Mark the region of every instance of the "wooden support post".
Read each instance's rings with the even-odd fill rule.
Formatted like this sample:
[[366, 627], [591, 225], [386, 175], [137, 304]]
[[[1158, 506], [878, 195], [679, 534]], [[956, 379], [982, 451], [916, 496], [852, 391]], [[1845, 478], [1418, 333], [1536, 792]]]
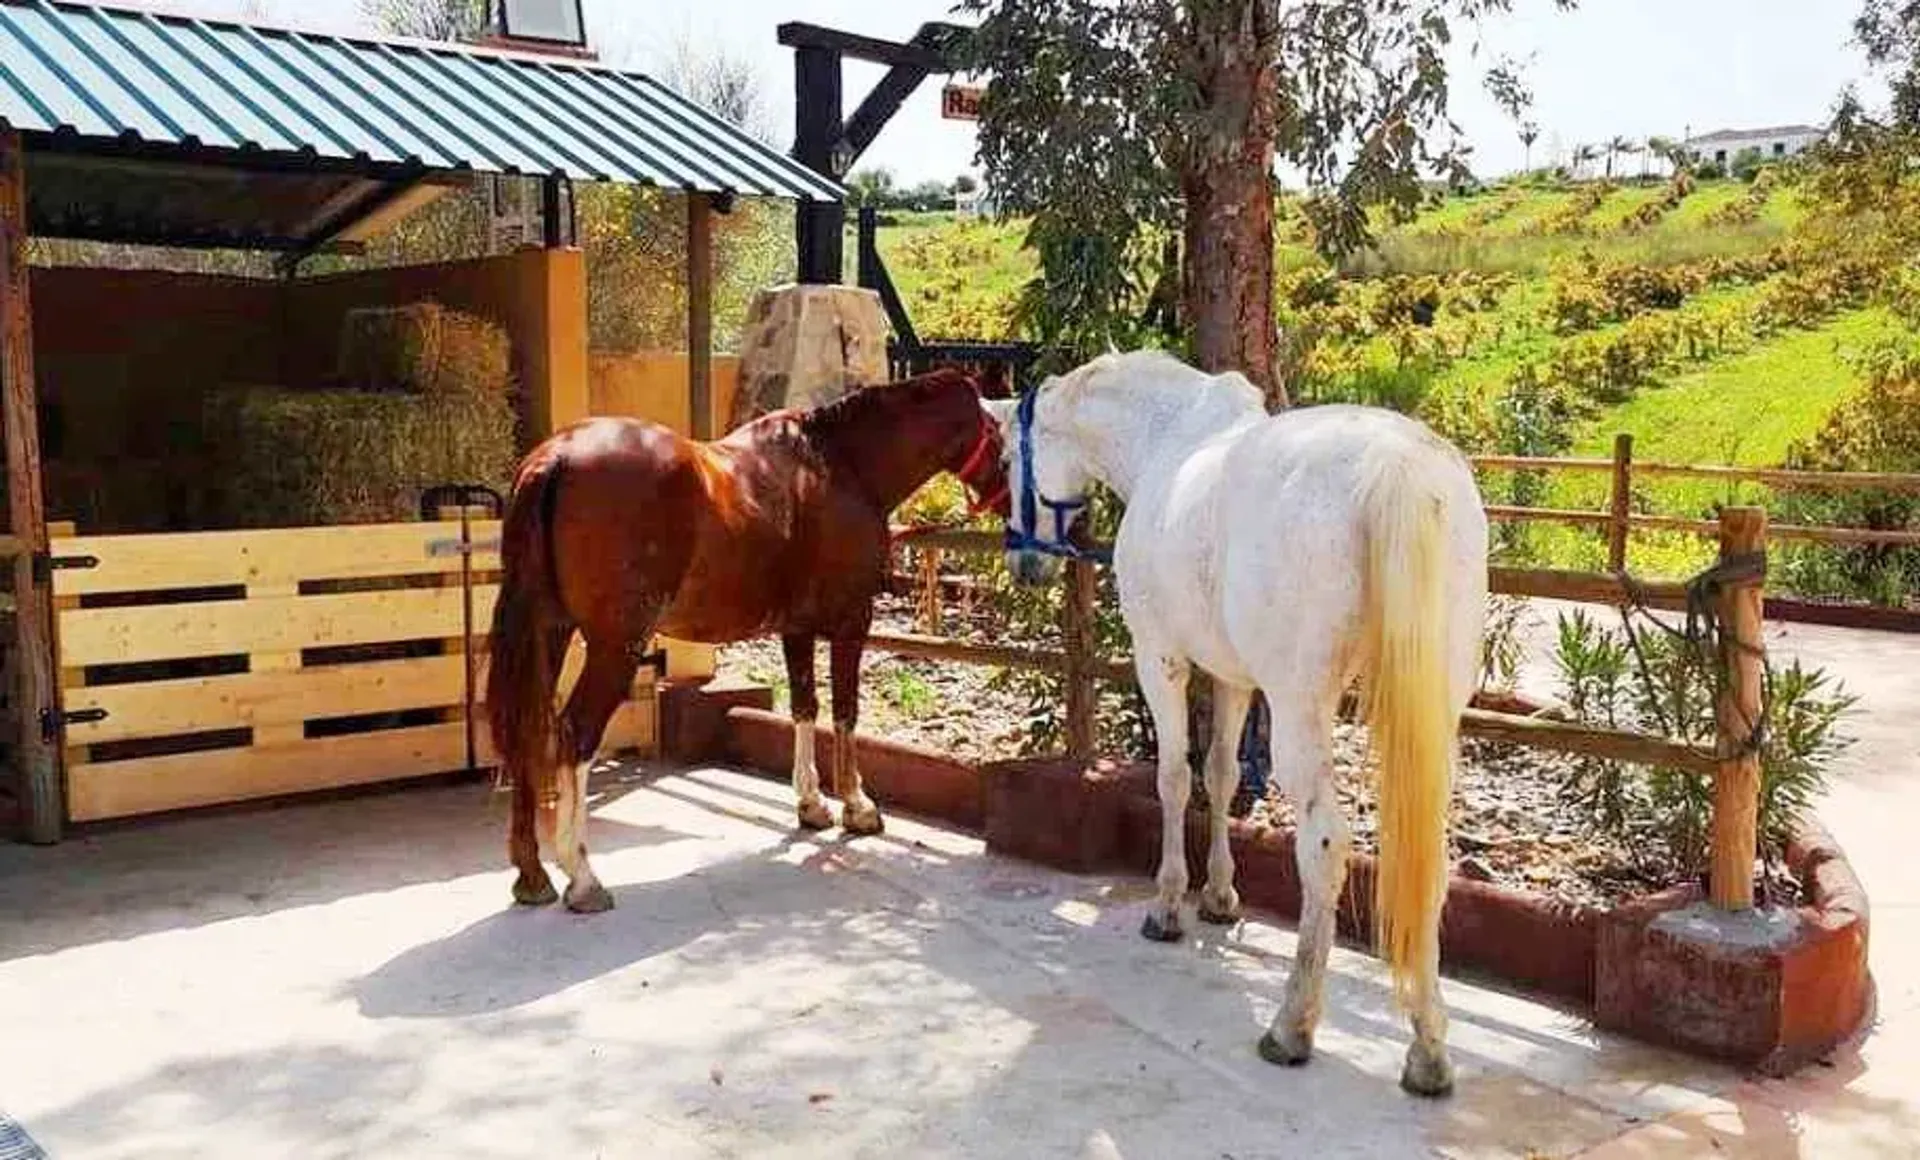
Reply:
[[[812, 171], [837, 181], [842, 175], [837, 155], [843, 148], [842, 54], [832, 49], [807, 47], [796, 49], [796, 135], [793, 157]], [[810, 284], [839, 284], [843, 278], [844, 244], [844, 208], [839, 202], [801, 202], [796, 213], [799, 282]]]
[[1067, 660], [1065, 676], [1068, 756], [1076, 761], [1087, 761], [1094, 755], [1097, 691], [1093, 647], [1096, 573], [1092, 561], [1075, 558], [1066, 564], [1066, 589], [1063, 611], [1062, 638]]
[[558, 174], [547, 174], [542, 179], [542, 203], [543, 245], [548, 250], [563, 248], [571, 242], [562, 218], [562, 182]]
[[5, 444], [10, 532], [29, 550], [12, 561], [16, 608], [15, 677], [16, 758], [25, 836], [31, 843], [53, 843], [60, 839], [65, 813], [57, 727], [49, 737], [42, 722], [58, 722], [59, 709], [50, 586], [36, 581], [35, 557], [46, 558], [48, 547], [41, 468], [26, 246], [28, 231], [24, 148], [18, 132], [0, 128], [0, 422]]
[[[1723, 631], [1723, 664], [1729, 677], [1717, 708], [1719, 766], [1715, 778], [1710, 892], [1712, 904], [1725, 910], [1744, 910], [1753, 906], [1753, 868], [1757, 852], [1760, 781], [1760, 755], [1746, 750], [1762, 720], [1764, 680], [1763, 581], [1722, 589], [1717, 610]], [[1763, 507], [1725, 508], [1721, 514], [1721, 562], [1765, 551], [1767, 517]]]
[[1624, 573], [1627, 569], [1628, 540], [1632, 525], [1631, 494], [1632, 452], [1633, 437], [1627, 433], [1618, 433], [1614, 445], [1609, 534], [1609, 570], [1615, 573]]
[[919, 623], [921, 632], [937, 636], [944, 632], [943, 604], [940, 571], [942, 552], [937, 548], [921, 548], [917, 553], [920, 575]]
[[712, 231], [713, 206], [709, 194], [692, 192], [687, 195], [687, 236], [688, 338], [690, 389], [690, 422], [692, 438], [704, 441], [713, 438], [713, 390], [712, 367], [713, 331], [713, 254]]

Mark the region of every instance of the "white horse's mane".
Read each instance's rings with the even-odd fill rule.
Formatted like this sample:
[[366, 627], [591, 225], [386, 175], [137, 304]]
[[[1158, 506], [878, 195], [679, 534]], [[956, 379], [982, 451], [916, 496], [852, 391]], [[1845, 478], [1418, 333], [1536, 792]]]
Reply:
[[1263, 394], [1243, 375], [1234, 371], [1212, 374], [1198, 370], [1165, 350], [1142, 349], [1133, 351], [1104, 353], [1059, 377], [1056, 388], [1063, 397], [1072, 397], [1099, 390], [1130, 394], [1161, 394], [1175, 389], [1192, 402], [1223, 396], [1245, 408], [1264, 409]]

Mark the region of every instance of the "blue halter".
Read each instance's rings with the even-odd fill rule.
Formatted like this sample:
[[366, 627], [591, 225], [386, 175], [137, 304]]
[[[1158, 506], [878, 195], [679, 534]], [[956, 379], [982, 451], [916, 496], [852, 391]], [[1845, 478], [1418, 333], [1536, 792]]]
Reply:
[[[1019, 480], [1018, 503], [1019, 527], [1010, 521], [1005, 532], [1005, 548], [1010, 551], [1029, 551], [1067, 559], [1107, 560], [1107, 553], [1074, 545], [1069, 537], [1074, 518], [1089, 505], [1085, 496], [1062, 500], [1052, 499], [1040, 493], [1035, 483], [1032, 433], [1039, 389], [1033, 389], [1021, 396], [1016, 411], [1016, 425], [1020, 455], [1025, 467]], [[1038, 527], [1038, 510], [1042, 505], [1050, 510], [1054, 520], [1055, 540], [1041, 540], [1033, 533]]]

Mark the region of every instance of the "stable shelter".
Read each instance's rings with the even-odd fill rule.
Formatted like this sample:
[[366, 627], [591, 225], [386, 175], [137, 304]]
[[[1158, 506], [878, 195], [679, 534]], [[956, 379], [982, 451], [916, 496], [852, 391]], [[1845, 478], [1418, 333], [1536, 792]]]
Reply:
[[[589, 413], [585, 266], [569, 227], [575, 182], [639, 183], [687, 193], [689, 310], [684, 423], [698, 436], [712, 429], [711, 221], [743, 196], [837, 203], [843, 190], [642, 74], [600, 66], [579, 50], [543, 51], [509, 40], [483, 47], [327, 34], [49, 0], [0, 0], [0, 373], [13, 605], [6, 633], [10, 796], [23, 835], [53, 842], [70, 823], [476, 767], [486, 762], [477, 649], [490, 615], [493, 524], [463, 502], [454, 518], [362, 527], [107, 534], [45, 504], [48, 437], [123, 415], [161, 459], [168, 441], [137, 413], [142, 401], [234, 382], [295, 382], [332, 360], [346, 313], [430, 301], [487, 320], [508, 334], [525, 441]], [[407, 215], [489, 174], [539, 179], [539, 230], [522, 249], [467, 260], [303, 277], [314, 255], [351, 253]], [[274, 254], [274, 276], [259, 279], [28, 263], [31, 238]], [[654, 729], [647, 689], [637, 689], [622, 734], [645, 749]], [[122, 469], [164, 469], [131, 454]]]

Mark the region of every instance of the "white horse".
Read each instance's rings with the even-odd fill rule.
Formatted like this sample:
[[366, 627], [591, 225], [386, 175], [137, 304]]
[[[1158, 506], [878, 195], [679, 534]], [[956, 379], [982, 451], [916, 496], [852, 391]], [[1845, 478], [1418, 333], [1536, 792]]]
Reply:
[[1413, 1093], [1441, 1096], [1452, 1088], [1445, 1010], [1438, 988], [1439, 922], [1448, 872], [1446, 826], [1459, 719], [1475, 686], [1485, 612], [1488, 529], [1475, 480], [1459, 452], [1414, 420], [1384, 409], [1328, 405], [1267, 415], [1259, 392], [1240, 374], [1204, 374], [1160, 352], [1111, 354], [1044, 383], [1020, 401], [988, 404], [1004, 433], [1016, 503], [1008, 527], [1008, 563], [1019, 582], [1049, 582], [1090, 482], [1105, 483], [1126, 504], [1112, 561], [1138, 674], [1158, 735], [1158, 791], [1163, 817], [1158, 899], [1142, 928], [1150, 940], [1177, 941], [1188, 880], [1183, 821], [1189, 798], [1186, 689], [1192, 665], [1212, 676], [1214, 712], [1205, 776], [1212, 822], [1208, 874], [1197, 912], [1203, 921], [1228, 923], [1239, 917], [1226, 812], [1237, 781], [1234, 745], [1256, 686], [1270, 703], [1273, 773], [1296, 803], [1303, 902], [1297, 956], [1282, 1005], [1259, 1049], [1272, 1063], [1302, 1064], [1310, 1055], [1350, 842], [1332, 780], [1331, 729], [1342, 694], [1357, 677], [1367, 678], [1366, 716], [1379, 769], [1380, 851], [1375, 884], [1375, 938], [1414, 1030], [1401, 1085]]

